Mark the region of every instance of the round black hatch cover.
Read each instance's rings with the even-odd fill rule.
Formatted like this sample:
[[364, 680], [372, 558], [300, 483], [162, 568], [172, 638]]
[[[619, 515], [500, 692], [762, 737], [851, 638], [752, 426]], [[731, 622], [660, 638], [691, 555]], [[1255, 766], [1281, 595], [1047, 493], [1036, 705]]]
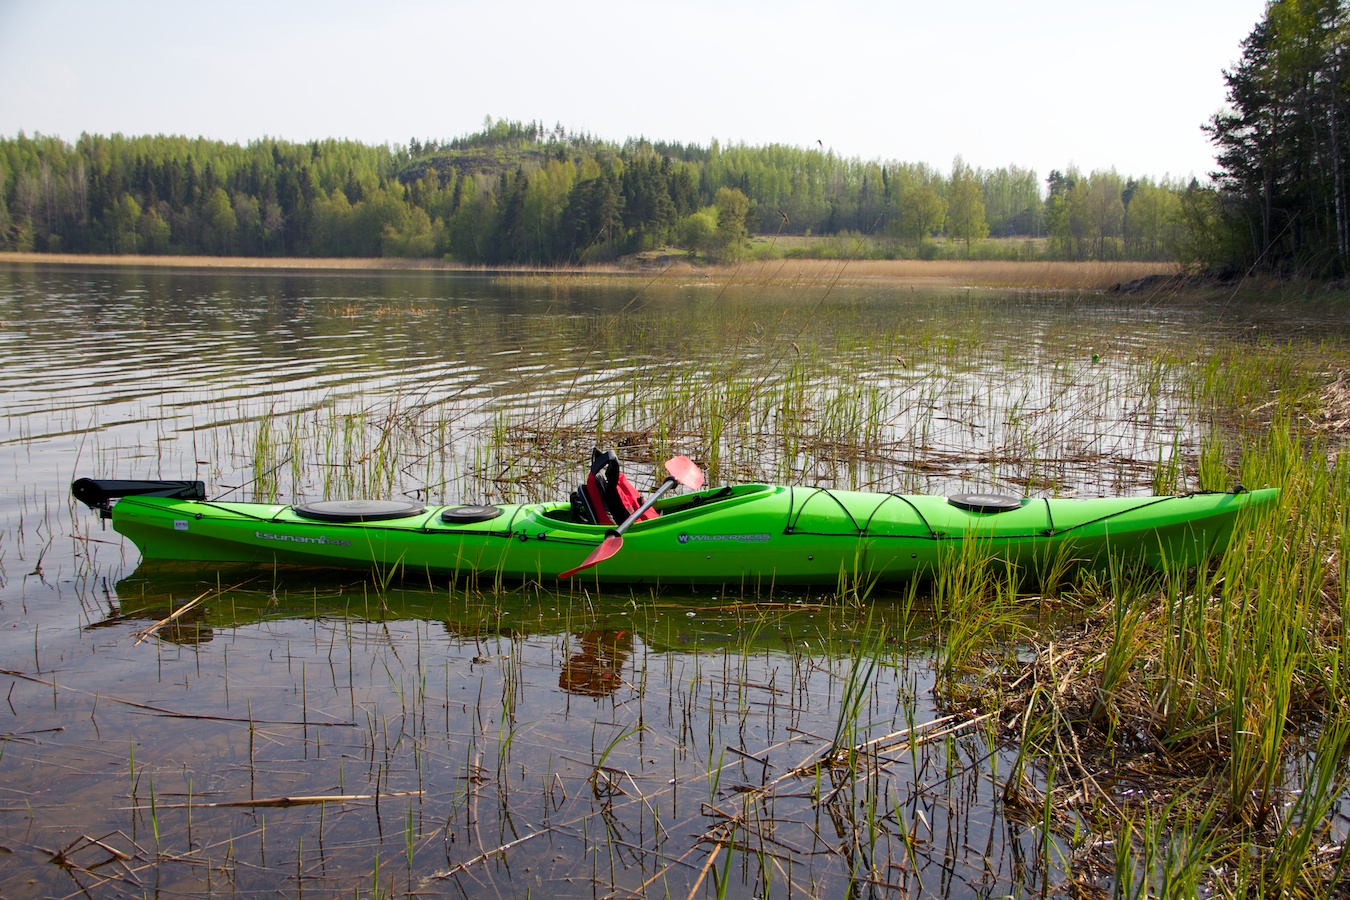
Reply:
[[948, 502], [957, 507], [968, 511], [993, 513], [1007, 511], [1020, 508], [1022, 504], [1022, 499], [1006, 495], [978, 493], [957, 494], [948, 498]]
[[425, 512], [425, 506], [418, 502], [405, 500], [332, 500], [301, 504], [293, 507], [295, 514], [306, 518], [331, 522], [367, 522], [409, 517]]
[[502, 512], [499, 507], [487, 505], [466, 505], [444, 509], [439, 517], [445, 524], [468, 524], [486, 521], [498, 517]]

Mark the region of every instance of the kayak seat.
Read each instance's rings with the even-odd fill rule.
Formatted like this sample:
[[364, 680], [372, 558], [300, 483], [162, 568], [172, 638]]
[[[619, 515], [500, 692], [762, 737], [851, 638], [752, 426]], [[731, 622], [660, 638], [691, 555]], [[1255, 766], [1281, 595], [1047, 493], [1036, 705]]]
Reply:
[[[613, 451], [602, 451], [594, 447], [587, 479], [571, 494], [570, 501], [573, 520], [584, 524], [615, 525], [623, 521], [641, 506], [643, 498], [620, 470], [620, 463]], [[646, 521], [659, 515], [654, 509], [647, 509], [638, 520]]]

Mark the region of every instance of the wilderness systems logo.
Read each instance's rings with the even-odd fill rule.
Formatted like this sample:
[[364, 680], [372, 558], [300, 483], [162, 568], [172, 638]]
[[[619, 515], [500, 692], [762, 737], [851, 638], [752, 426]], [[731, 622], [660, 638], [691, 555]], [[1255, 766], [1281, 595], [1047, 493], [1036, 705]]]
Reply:
[[767, 542], [771, 540], [771, 535], [766, 533], [752, 534], [736, 534], [716, 535], [680, 533], [678, 537], [679, 544], [684, 544], [713, 541], [718, 542]]
[[325, 536], [312, 537], [288, 535], [281, 535], [273, 533], [255, 531], [254, 535], [256, 539], [264, 540], [343, 547], [351, 547], [351, 541], [330, 539]]

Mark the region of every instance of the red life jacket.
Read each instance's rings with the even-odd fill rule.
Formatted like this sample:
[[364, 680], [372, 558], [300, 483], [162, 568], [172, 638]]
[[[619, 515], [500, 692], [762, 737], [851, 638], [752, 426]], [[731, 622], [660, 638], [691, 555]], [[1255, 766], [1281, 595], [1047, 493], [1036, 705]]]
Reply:
[[[593, 524], [612, 525], [620, 523], [640, 507], [643, 501], [642, 496], [619, 470], [620, 466], [617, 456], [611, 451], [600, 451], [597, 447], [593, 451], [590, 469], [586, 479], [570, 496], [574, 520]], [[647, 509], [639, 518], [639, 522], [654, 518], [659, 514], [653, 509]]]

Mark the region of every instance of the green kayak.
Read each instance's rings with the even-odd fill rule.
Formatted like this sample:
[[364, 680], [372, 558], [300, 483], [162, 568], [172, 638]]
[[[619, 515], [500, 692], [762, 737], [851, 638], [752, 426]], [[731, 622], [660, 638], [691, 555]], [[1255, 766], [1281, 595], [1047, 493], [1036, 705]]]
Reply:
[[[550, 581], [573, 569], [581, 580], [615, 583], [709, 583], [753, 586], [836, 584], [842, 576], [897, 583], [930, 573], [944, 558], [974, 541], [976, 551], [1034, 572], [1044, 567], [1137, 560], [1156, 568], [1188, 566], [1224, 551], [1240, 514], [1275, 502], [1277, 489], [1131, 498], [1053, 499], [971, 494], [943, 497], [745, 484], [654, 498], [654, 515], [638, 510], [616, 527], [613, 520], [597, 521], [578, 500], [501, 506], [432, 506], [400, 501], [334, 501], [295, 505], [207, 501], [202, 482], [134, 482], [81, 479], [71, 486], [76, 498], [111, 518], [115, 530], [133, 541], [147, 560], [359, 568]], [[674, 482], [702, 484], [673, 469], [663, 492]]]

